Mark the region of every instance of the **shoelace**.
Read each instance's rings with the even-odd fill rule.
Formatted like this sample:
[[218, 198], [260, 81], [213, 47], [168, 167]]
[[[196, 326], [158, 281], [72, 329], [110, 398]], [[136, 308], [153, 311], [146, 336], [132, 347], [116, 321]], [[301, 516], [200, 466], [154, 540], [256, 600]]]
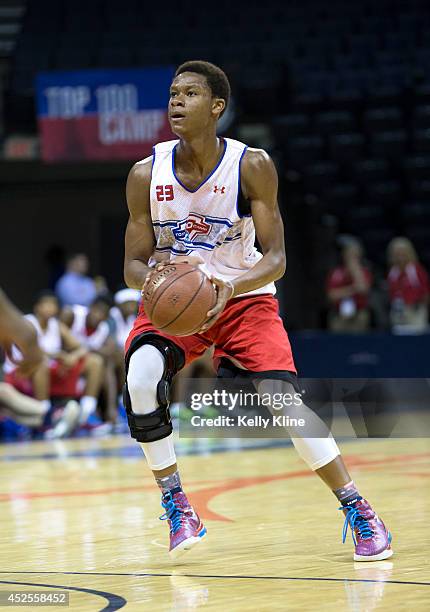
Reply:
[[158, 518], [161, 520], [171, 520], [171, 531], [174, 535], [180, 528], [182, 524], [183, 511], [175, 502], [172, 495], [170, 493], [170, 497], [166, 501], [162, 501], [162, 507], [167, 511]]
[[[356, 545], [355, 530], [357, 527], [361, 539], [370, 539], [374, 533], [367, 519], [360, 513], [360, 509], [352, 506], [348, 510], [345, 519], [342, 536], [342, 542], [344, 543], [346, 539], [348, 528], [350, 525], [354, 545]], [[344, 511], [345, 507], [343, 506], [337, 509]]]

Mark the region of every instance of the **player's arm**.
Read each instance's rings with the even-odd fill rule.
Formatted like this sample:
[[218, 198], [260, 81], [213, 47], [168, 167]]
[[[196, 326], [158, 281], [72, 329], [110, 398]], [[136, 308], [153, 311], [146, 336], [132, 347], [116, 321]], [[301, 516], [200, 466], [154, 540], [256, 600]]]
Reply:
[[82, 358], [88, 354], [88, 349], [81, 344], [74, 336], [68, 327], [64, 323], [60, 322], [59, 325], [63, 351], [55, 356], [59, 360], [68, 367], [72, 367]]
[[257, 289], [284, 276], [286, 265], [286, 259], [283, 223], [277, 200], [278, 188], [278, 176], [273, 162], [268, 154], [260, 149], [250, 149], [243, 157], [241, 170], [243, 194], [251, 202], [251, 211], [257, 238], [261, 248], [263, 257], [251, 270], [233, 280], [234, 293], [232, 297]]
[[19, 348], [22, 354], [22, 359], [17, 363], [18, 367], [17, 370], [23, 376], [28, 376], [32, 375], [42, 362], [44, 357], [42, 352], [39, 348], [36, 329], [19, 311], [10, 301], [0, 288], [0, 343], [10, 355], [11, 351], [11, 345], [14, 344]]
[[70, 330], [72, 326], [74, 321], [74, 314], [73, 310], [70, 306], [66, 306], [62, 308], [62, 309], [59, 316], [59, 321], [63, 323], [64, 323]]
[[125, 239], [124, 277], [126, 283], [129, 287], [141, 290], [147, 275], [152, 270], [147, 266], [148, 261], [154, 250], [155, 242], [150, 209], [150, 189], [152, 162], [152, 156], [134, 165], [129, 174], [126, 189], [127, 204], [129, 211], [129, 218], [126, 230]]
[[277, 201], [278, 181], [276, 169], [270, 157], [265, 151], [258, 149], [249, 149], [243, 157], [241, 169], [241, 184], [244, 195], [251, 203], [251, 210], [257, 238], [261, 247], [263, 256], [260, 261], [247, 272], [229, 283], [213, 278], [213, 282], [217, 285], [218, 299], [214, 308], [208, 312], [208, 320], [201, 331], [208, 329], [215, 321], [224, 308], [228, 300], [239, 295], [259, 288], [282, 277], [285, 272], [286, 260], [283, 225]]

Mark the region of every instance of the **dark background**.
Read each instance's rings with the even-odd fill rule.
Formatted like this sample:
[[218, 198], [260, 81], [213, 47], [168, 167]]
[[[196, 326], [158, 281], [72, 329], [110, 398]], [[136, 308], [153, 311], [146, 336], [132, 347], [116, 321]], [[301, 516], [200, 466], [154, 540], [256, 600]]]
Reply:
[[[419, 0], [290, 1], [201, 3], [164, 1], [160, 7], [148, 2], [107, 0], [4, 0], [0, 3], [1, 135], [5, 150], [11, 136], [37, 134], [34, 100], [34, 75], [41, 70], [136, 67], [179, 63], [187, 59], [205, 59], [218, 63], [230, 76], [235, 102], [235, 119], [224, 134], [267, 149], [276, 161], [280, 178], [280, 207], [285, 221], [288, 256], [287, 276], [279, 284], [279, 299], [289, 330], [324, 328], [327, 308], [324, 287], [327, 271], [336, 263], [338, 234], [351, 233], [361, 238], [376, 278], [374, 291], [383, 296], [386, 267], [385, 249], [390, 238], [399, 234], [411, 237], [425, 266], [430, 267], [430, 3]], [[24, 311], [30, 307], [33, 294], [49, 284], [53, 273], [46, 254], [56, 246], [65, 252], [85, 250], [91, 258], [92, 273], [104, 275], [113, 291], [122, 281], [123, 234], [126, 221], [125, 180], [132, 163], [83, 163], [46, 165], [37, 160], [13, 161], [4, 157], [0, 162], [0, 191], [1, 220], [0, 281]]]

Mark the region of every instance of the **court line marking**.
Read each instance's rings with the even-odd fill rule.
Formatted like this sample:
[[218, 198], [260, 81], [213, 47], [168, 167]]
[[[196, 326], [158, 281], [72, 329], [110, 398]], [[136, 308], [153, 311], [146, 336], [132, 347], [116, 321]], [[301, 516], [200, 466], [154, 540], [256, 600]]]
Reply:
[[[293, 472], [261, 476], [240, 477], [217, 482], [212, 485], [194, 491], [190, 494], [191, 502], [199, 507], [199, 514], [203, 520], [211, 520], [227, 522], [235, 522], [231, 519], [210, 509], [209, 504], [218, 495], [234, 490], [280, 480], [287, 480], [295, 478], [308, 478], [313, 476], [313, 471], [306, 469]], [[112, 487], [103, 489], [38, 492], [26, 492], [0, 493], [0, 502], [10, 502], [16, 499], [28, 499], [33, 500], [43, 498], [55, 498], [83, 496], [93, 496], [124, 492], [138, 494], [144, 490], [152, 490], [155, 485], [142, 483], [138, 486], [124, 487]], [[430, 453], [405, 454], [380, 458], [376, 457], [362, 457], [356, 454], [344, 456], [350, 468], [355, 468], [364, 470], [384, 467], [388, 462], [392, 466], [400, 463], [404, 464], [413, 465], [427, 459]]]
[[[383, 580], [365, 579], [343, 578], [307, 577], [271, 576], [231, 575], [181, 574], [183, 573], [154, 573], [100, 572], [66, 572], [44, 571], [37, 572], [35, 571], [0, 571], [0, 574], [13, 574], [64, 575], [104, 576], [146, 577], [174, 577], [178, 576], [190, 578], [205, 578], [228, 579], [262, 580], [309, 581], [349, 582], [364, 583], [374, 583], [395, 584], [425, 586], [430, 586], [430, 582], [405, 581], [397, 580]], [[57, 587], [60, 588], [75, 588], [73, 587]], [[43, 585], [34, 585], [37, 586], [45, 586]]]
[[[0, 460], [5, 462], [14, 461], [45, 460], [58, 460], [88, 458], [126, 458], [128, 459], [133, 458], [142, 459], [142, 453], [138, 445], [126, 445], [112, 448], [84, 449], [80, 449], [73, 451], [66, 451], [65, 455], [56, 451], [32, 454], [31, 452], [27, 454], [10, 454], [0, 455]], [[177, 456], [192, 456], [206, 454], [218, 454], [226, 452], [240, 452], [244, 450], [262, 450], [283, 447], [288, 447], [292, 446], [291, 440], [287, 438], [278, 441], [268, 440], [268, 443], [263, 442], [241, 446], [240, 448], [232, 448], [227, 445], [222, 444], [203, 450], [196, 448], [194, 449], [184, 448], [180, 446], [176, 449]], [[69, 438], [66, 442], [74, 440], [78, 438]], [[336, 439], [342, 441], [343, 438]], [[33, 442], [29, 441], [29, 446]]]
[[[9, 584], [27, 586], [32, 586], [50, 588], [73, 591], [88, 593], [92, 595], [100, 596], [108, 601], [108, 605], [102, 608], [99, 612], [114, 612], [124, 607], [127, 603], [126, 599], [119, 595], [107, 592], [89, 588], [47, 584], [40, 583], [24, 582], [0, 580], [0, 584]], [[1, 573], [17, 573], [17, 572], [0, 572]], [[26, 572], [24, 573], [37, 573], [35, 572]]]

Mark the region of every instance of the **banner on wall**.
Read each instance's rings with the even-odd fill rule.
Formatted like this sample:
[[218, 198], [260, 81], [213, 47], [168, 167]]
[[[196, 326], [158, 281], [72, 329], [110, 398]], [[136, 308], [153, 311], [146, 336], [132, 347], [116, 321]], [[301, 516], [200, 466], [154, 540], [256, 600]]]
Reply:
[[36, 79], [37, 101], [37, 111], [42, 157], [46, 161], [111, 160], [139, 160], [150, 154], [155, 143], [173, 138], [167, 116], [167, 106], [170, 86], [174, 71], [166, 67], [158, 68], [119, 70], [89, 70], [43, 73], [39, 74]]

